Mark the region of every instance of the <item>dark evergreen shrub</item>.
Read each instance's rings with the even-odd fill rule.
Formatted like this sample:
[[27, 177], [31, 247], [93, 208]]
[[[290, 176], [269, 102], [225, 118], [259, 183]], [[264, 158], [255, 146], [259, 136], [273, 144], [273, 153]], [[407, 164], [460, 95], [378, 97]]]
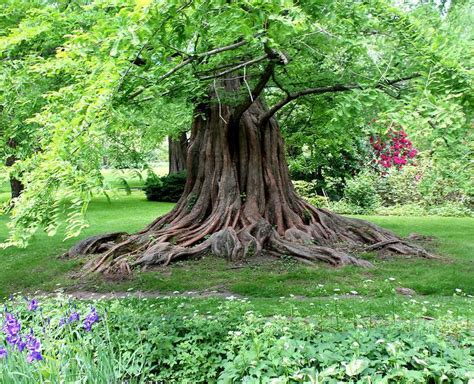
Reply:
[[186, 180], [186, 173], [185, 171], [160, 177], [154, 175], [147, 178], [144, 189], [146, 196], [149, 201], [177, 202], [183, 193]]

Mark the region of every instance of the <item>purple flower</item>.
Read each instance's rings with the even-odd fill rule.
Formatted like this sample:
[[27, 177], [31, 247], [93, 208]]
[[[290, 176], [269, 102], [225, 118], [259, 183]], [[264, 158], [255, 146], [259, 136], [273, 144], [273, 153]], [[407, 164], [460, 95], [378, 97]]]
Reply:
[[65, 325], [67, 322], [66, 318], [61, 318], [59, 322], [59, 325], [60, 327]]
[[96, 311], [96, 309], [92, 307], [90, 312], [85, 319], [83, 323], [84, 328], [86, 331], [90, 331], [92, 327], [93, 324], [99, 321], [99, 316]]
[[26, 337], [26, 345], [27, 349], [31, 352], [37, 351], [38, 353], [41, 349], [41, 344], [39, 340], [34, 337], [33, 333], [29, 333], [31, 334]]
[[80, 314], [78, 312], [74, 312], [70, 314], [68, 321], [70, 323], [77, 321], [81, 320], [80, 319]]
[[21, 325], [19, 321], [15, 318], [15, 316], [9, 313], [6, 313], [5, 318], [5, 320], [2, 328], [5, 334], [13, 341], [14, 337], [18, 335], [21, 329]]
[[34, 299], [33, 299], [29, 302], [28, 309], [30, 311], [36, 311], [38, 307], [38, 301]]
[[6, 338], [7, 343], [13, 345], [17, 344], [20, 340], [20, 338], [19, 334], [8, 334]]
[[35, 362], [33, 361], [38, 361], [43, 360], [43, 356], [42, 356], [41, 352], [37, 351], [31, 351], [27, 356], [27, 362], [30, 363]]
[[32, 330], [31, 330], [29, 335], [26, 336], [26, 342], [23, 348], [26, 346], [26, 349], [27, 347], [29, 354], [28, 352], [27, 359], [28, 363], [32, 363], [34, 361], [44, 360], [43, 359], [41, 352], [41, 345], [40, 341], [36, 338], [35, 339], [34, 334]]
[[22, 352], [25, 348], [27, 344], [23, 339], [21, 339], [16, 343], [18, 344], [16, 344], [19, 351], [20, 352]]
[[0, 359], [6, 358], [8, 354], [7, 350], [6, 349], [2, 347], [1, 349], [0, 347]]

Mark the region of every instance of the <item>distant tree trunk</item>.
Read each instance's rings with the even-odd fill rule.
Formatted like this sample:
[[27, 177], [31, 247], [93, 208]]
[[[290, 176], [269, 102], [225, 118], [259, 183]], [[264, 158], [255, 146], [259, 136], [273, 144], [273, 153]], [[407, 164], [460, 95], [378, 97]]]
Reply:
[[170, 136], [168, 137], [169, 149], [169, 174], [177, 173], [186, 170], [186, 157], [188, 142], [188, 140], [185, 132], [180, 134], [179, 139], [174, 139]]
[[[316, 208], [297, 195], [290, 180], [283, 140], [277, 120], [273, 117], [261, 119], [269, 109], [261, 98], [253, 97], [251, 101], [237, 106], [221, 104], [216, 93], [211, 93], [209, 102], [197, 106], [187, 154], [187, 182], [182, 197], [171, 212], [157, 219], [141, 232], [133, 234], [116, 233], [96, 236], [82, 241], [69, 251], [67, 255], [98, 254], [86, 267], [89, 272], [130, 271], [133, 265], [167, 264], [171, 261], [210, 253], [229, 260], [240, 260], [264, 254], [279, 257], [287, 255], [306, 263], [321, 261], [336, 266], [351, 264], [370, 267], [369, 262], [355, 257], [353, 252], [382, 250], [410, 255], [430, 256], [422, 248], [408, 243], [390, 232], [365, 221], [344, 217], [323, 209]], [[242, 83], [239, 79], [222, 80], [220, 92], [239, 94]]]
[[[12, 200], [20, 196], [21, 192], [23, 191], [24, 187], [23, 183], [18, 179], [13, 176], [10, 176], [11, 196]], [[14, 155], [12, 155], [7, 158], [6, 162], [6, 166], [9, 167], [13, 166], [17, 161], [19, 159]], [[8, 146], [12, 149], [16, 149], [17, 145], [16, 142], [12, 139], [11, 138], [8, 142]]]

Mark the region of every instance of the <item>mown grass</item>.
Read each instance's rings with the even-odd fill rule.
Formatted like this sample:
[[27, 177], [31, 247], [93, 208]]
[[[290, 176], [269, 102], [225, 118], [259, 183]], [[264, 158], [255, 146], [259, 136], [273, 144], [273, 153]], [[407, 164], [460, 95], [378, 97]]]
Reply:
[[[76, 267], [79, 262], [59, 260], [58, 256], [62, 254], [79, 239], [72, 239], [63, 242], [64, 230], [60, 229], [56, 237], [49, 237], [42, 233], [38, 233], [32, 240], [28, 248], [24, 249], [12, 248], [0, 249], [0, 261], [2, 267], [0, 271], [0, 296], [8, 295], [13, 292], [28, 290], [33, 291], [39, 289], [48, 291], [56, 288], [57, 284], [70, 286], [76, 284], [77, 280], [71, 280], [67, 274]], [[88, 211], [87, 216], [90, 226], [79, 238], [84, 238], [100, 232], [127, 231], [131, 232], [141, 229], [145, 223], [150, 221], [158, 215], [164, 214], [172, 208], [173, 204], [167, 203], [148, 203], [142, 193], [136, 192], [127, 197], [122, 191], [111, 196], [111, 203], [104, 197], [96, 198]], [[6, 216], [0, 216], [0, 241], [5, 240], [8, 233]]]
[[[104, 184], [113, 189], [129, 189], [127, 188], [135, 189], [143, 187], [148, 173], [147, 171], [142, 171], [134, 169], [103, 169], [102, 173], [104, 177]], [[166, 175], [168, 171], [168, 163], [157, 163], [151, 168], [156, 175], [161, 176]]]
[[[57, 258], [78, 239], [63, 241], [61, 230], [56, 237], [50, 238], [43, 234], [37, 234], [27, 249], [1, 249], [0, 295], [4, 296], [16, 291], [53, 290], [59, 284], [70, 289], [86, 289], [102, 291], [135, 289], [145, 291], [178, 292], [209, 290], [223, 291], [250, 297], [276, 299], [290, 296], [321, 297], [333, 295], [336, 289], [339, 294], [349, 294], [354, 291], [363, 296], [374, 297], [391, 297], [396, 286], [410, 288], [423, 295], [438, 296], [450, 296], [457, 288], [468, 294], [474, 294], [474, 265], [473, 261], [474, 239], [474, 220], [469, 218], [413, 217], [371, 217], [367, 219], [403, 235], [413, 232], [436, 237], [437, 252], [444, 257], [439, 260], [409, 259], [399, 258], [379, 259], [371, 255], [363, 255], [372, 261], [375, 267], [371, 269], [348, 267], [336, 269], [323, 265], [312, 267], [303, 266], [289, 259], [269, 260], [236, 266], [211, 256], [198, 260], [187, 261], [150, 271], [137, 271], [131, 279], [115, 282], [96, 277], [81, 281], [69, 278], [68, 273], [78, 268], [79, 260], [64, 261]], [[147, 202], [142, 192], [135, 192], [129, 196], [119, 193], [112, 197], [111, 204], [104, 198], [97, 198], [93, 201], [87, 214], [90, 226], [80, 237], [83, 238], [97, 233], [117, 231], [133, 232], [140, 229], [156, 217], [170, 210], [173, 204]], [[0, 218], [0, 242], [7, 237], [7, 216]]]

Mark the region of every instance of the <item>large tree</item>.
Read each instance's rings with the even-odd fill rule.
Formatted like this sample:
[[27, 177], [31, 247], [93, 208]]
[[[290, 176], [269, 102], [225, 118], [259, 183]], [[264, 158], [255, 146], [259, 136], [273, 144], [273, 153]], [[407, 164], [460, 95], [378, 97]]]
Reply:
[[[209, 253], [234, 260], [260, 254], [289, 255], [306, 262], [322, 261], [335, 265], [369, 265], [354, 256], [358, 251], [384, 250], [410, 255], [429, 256], [424, 250], [379, 227], [361, 220], [342, 217], [328, 211], [314, 208], [296, 194], [289, 178], [285, 149], [278, 121], [279, 113], [302, 98], [311, 98], [317, 111], [327, 116], [326, 121], [337, 122], [341, 118], [371, 118], [369, 110], [391, 119], [419, 114], [415, 104], [428, 98], [436, 111], [438, 106], [432, 95], [464, 94], [471, 81], [467, 71], [455, 56], [445, 59], [441, 45], [449, 42], [449, 36], [434, 31], [430, 22], [443, 23], [442, 17], [430, 6], [402, 9], [388, 1], [241, 0], [179, 1], [122, 0], [118, 1], [68, 2], [65, 13], [95, 12], [94, 24], [88, 31], [72, 30], [63, 47], [41, 67], [44, 74], [52, 70], [68, 73], [74, 80], [71, 84], [48, 96], [48, 104], [32, 119], [48, 133], [44, 151], [30, 158], [26, 189], [12, 213], [12, 234], [7, 244], [21, 244], [41, 225], [53, 231], [58, 225], [58, 211], [65, 195], [69, 198], [68, 231], [73, 236], [86, 224], [79, 213], [87, 206], [92, 191], [101, 186], [100, 165], [103, 132], [120, 117], [140, 113], [161, 121], [166, 116], [179, 119], [192, 115], [191, 134], [187, 157], [187, 181], [184, 194], [173, 210], [136, 234], [116, 233], [96, 236], [82, 241], [69, 251], [69, 255], [97, 254], [88, 267], [90, 271], [129, 270], [132, 265], [166, 263], [176, 259]], [[466, 120], [466, 99], [442, 99], [457, 110], [460, 127]], [[42, 6], [58, 8], [55, 1]], [[18, 44], [10, 37], [9, 46]]]

